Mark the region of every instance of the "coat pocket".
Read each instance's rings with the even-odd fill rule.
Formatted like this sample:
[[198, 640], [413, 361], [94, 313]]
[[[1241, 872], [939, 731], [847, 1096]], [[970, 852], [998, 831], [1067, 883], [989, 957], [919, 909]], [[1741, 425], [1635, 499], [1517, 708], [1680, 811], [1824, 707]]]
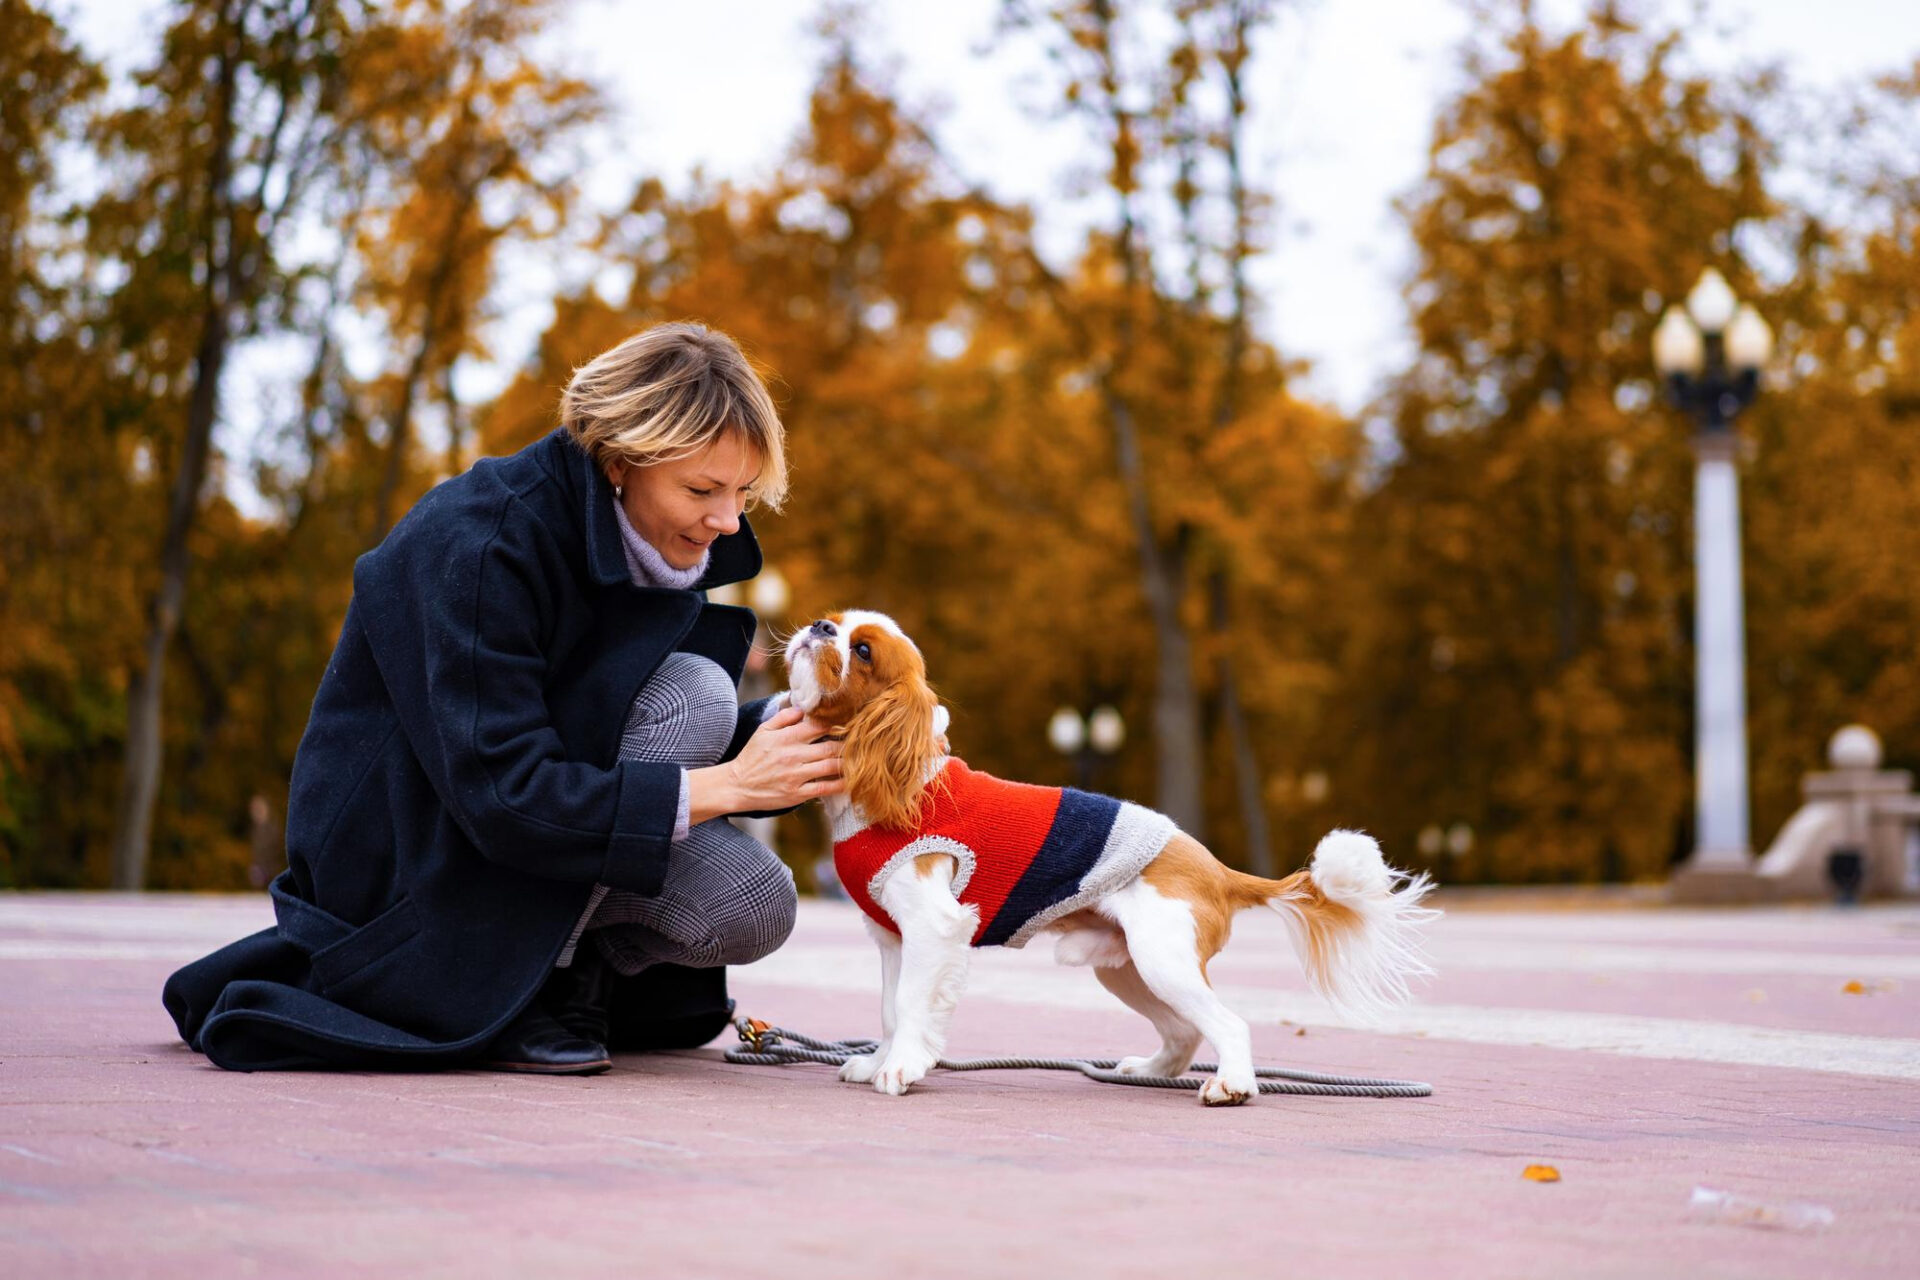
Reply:
[[353, 932], [313, 953], [310, 960], [312, 974], [322, 993], [338, 986], [375, 962], [387, 956], [418, 934], [421, 927], [418, 913], [410, 899], [403, 895], [396, 903]]

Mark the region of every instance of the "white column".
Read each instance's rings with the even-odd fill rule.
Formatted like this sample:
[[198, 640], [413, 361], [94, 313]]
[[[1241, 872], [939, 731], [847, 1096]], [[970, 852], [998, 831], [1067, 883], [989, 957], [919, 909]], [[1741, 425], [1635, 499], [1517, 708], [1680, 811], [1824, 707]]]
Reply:
[[1695, 494], [1696, 635], [1696, 848], [1690, 863], [1700, 871], [1750, 869], [1748, 754], [1745, 709], [1744, 620], [1738, 486], [1731, 430], [1698, 437]]

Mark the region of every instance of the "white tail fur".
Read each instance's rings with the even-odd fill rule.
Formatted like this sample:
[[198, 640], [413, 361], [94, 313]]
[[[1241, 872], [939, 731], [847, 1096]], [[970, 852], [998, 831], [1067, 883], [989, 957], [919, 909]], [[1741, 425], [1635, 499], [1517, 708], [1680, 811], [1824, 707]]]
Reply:
[[1424, 955], [1420, 928], [1441, 914], [1420, 904], [1433, 885], [1427, 875], [1402, 873], [1386, 864], [1376, 840], [1358, 831], [1334, 830], [1318, 842], [1304, 884], [1268, 900], [1288, 924], [1294, 947], [1312, 984], [1344, 1018], [1368, 1022], [1410, 999], [1409, 980], [1433, 973]]

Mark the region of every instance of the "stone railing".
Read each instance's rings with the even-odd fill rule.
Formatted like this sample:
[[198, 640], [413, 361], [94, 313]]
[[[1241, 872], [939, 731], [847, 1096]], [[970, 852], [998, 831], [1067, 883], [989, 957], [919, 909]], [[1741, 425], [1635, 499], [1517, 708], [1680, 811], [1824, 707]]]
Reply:
[[1830, 770], [1808, 774], [1802, 781], [1803, 805], [1783, 827], [1754, 869], [1759, 896], [1777, 900], [1842, 897], [1920, 897], [1920, 796], [1913, 793], [1913, 775], [1905, 770], [1881, 770], [1881, 744], [1872, 730], [1854, 724], [1836, 732], [1828, 747]]

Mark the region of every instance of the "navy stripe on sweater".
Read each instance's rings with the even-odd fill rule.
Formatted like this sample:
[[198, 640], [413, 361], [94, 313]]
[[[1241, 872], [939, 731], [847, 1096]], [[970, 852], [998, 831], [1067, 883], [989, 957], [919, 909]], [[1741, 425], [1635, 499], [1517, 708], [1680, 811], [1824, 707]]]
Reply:
[[1074, 894], [1103, 852], [1120, 810], [1118, 800], [1066, 787], [1053, 822], [1035, 857], [975, 946], [1001, 946], [1035, 915]]

